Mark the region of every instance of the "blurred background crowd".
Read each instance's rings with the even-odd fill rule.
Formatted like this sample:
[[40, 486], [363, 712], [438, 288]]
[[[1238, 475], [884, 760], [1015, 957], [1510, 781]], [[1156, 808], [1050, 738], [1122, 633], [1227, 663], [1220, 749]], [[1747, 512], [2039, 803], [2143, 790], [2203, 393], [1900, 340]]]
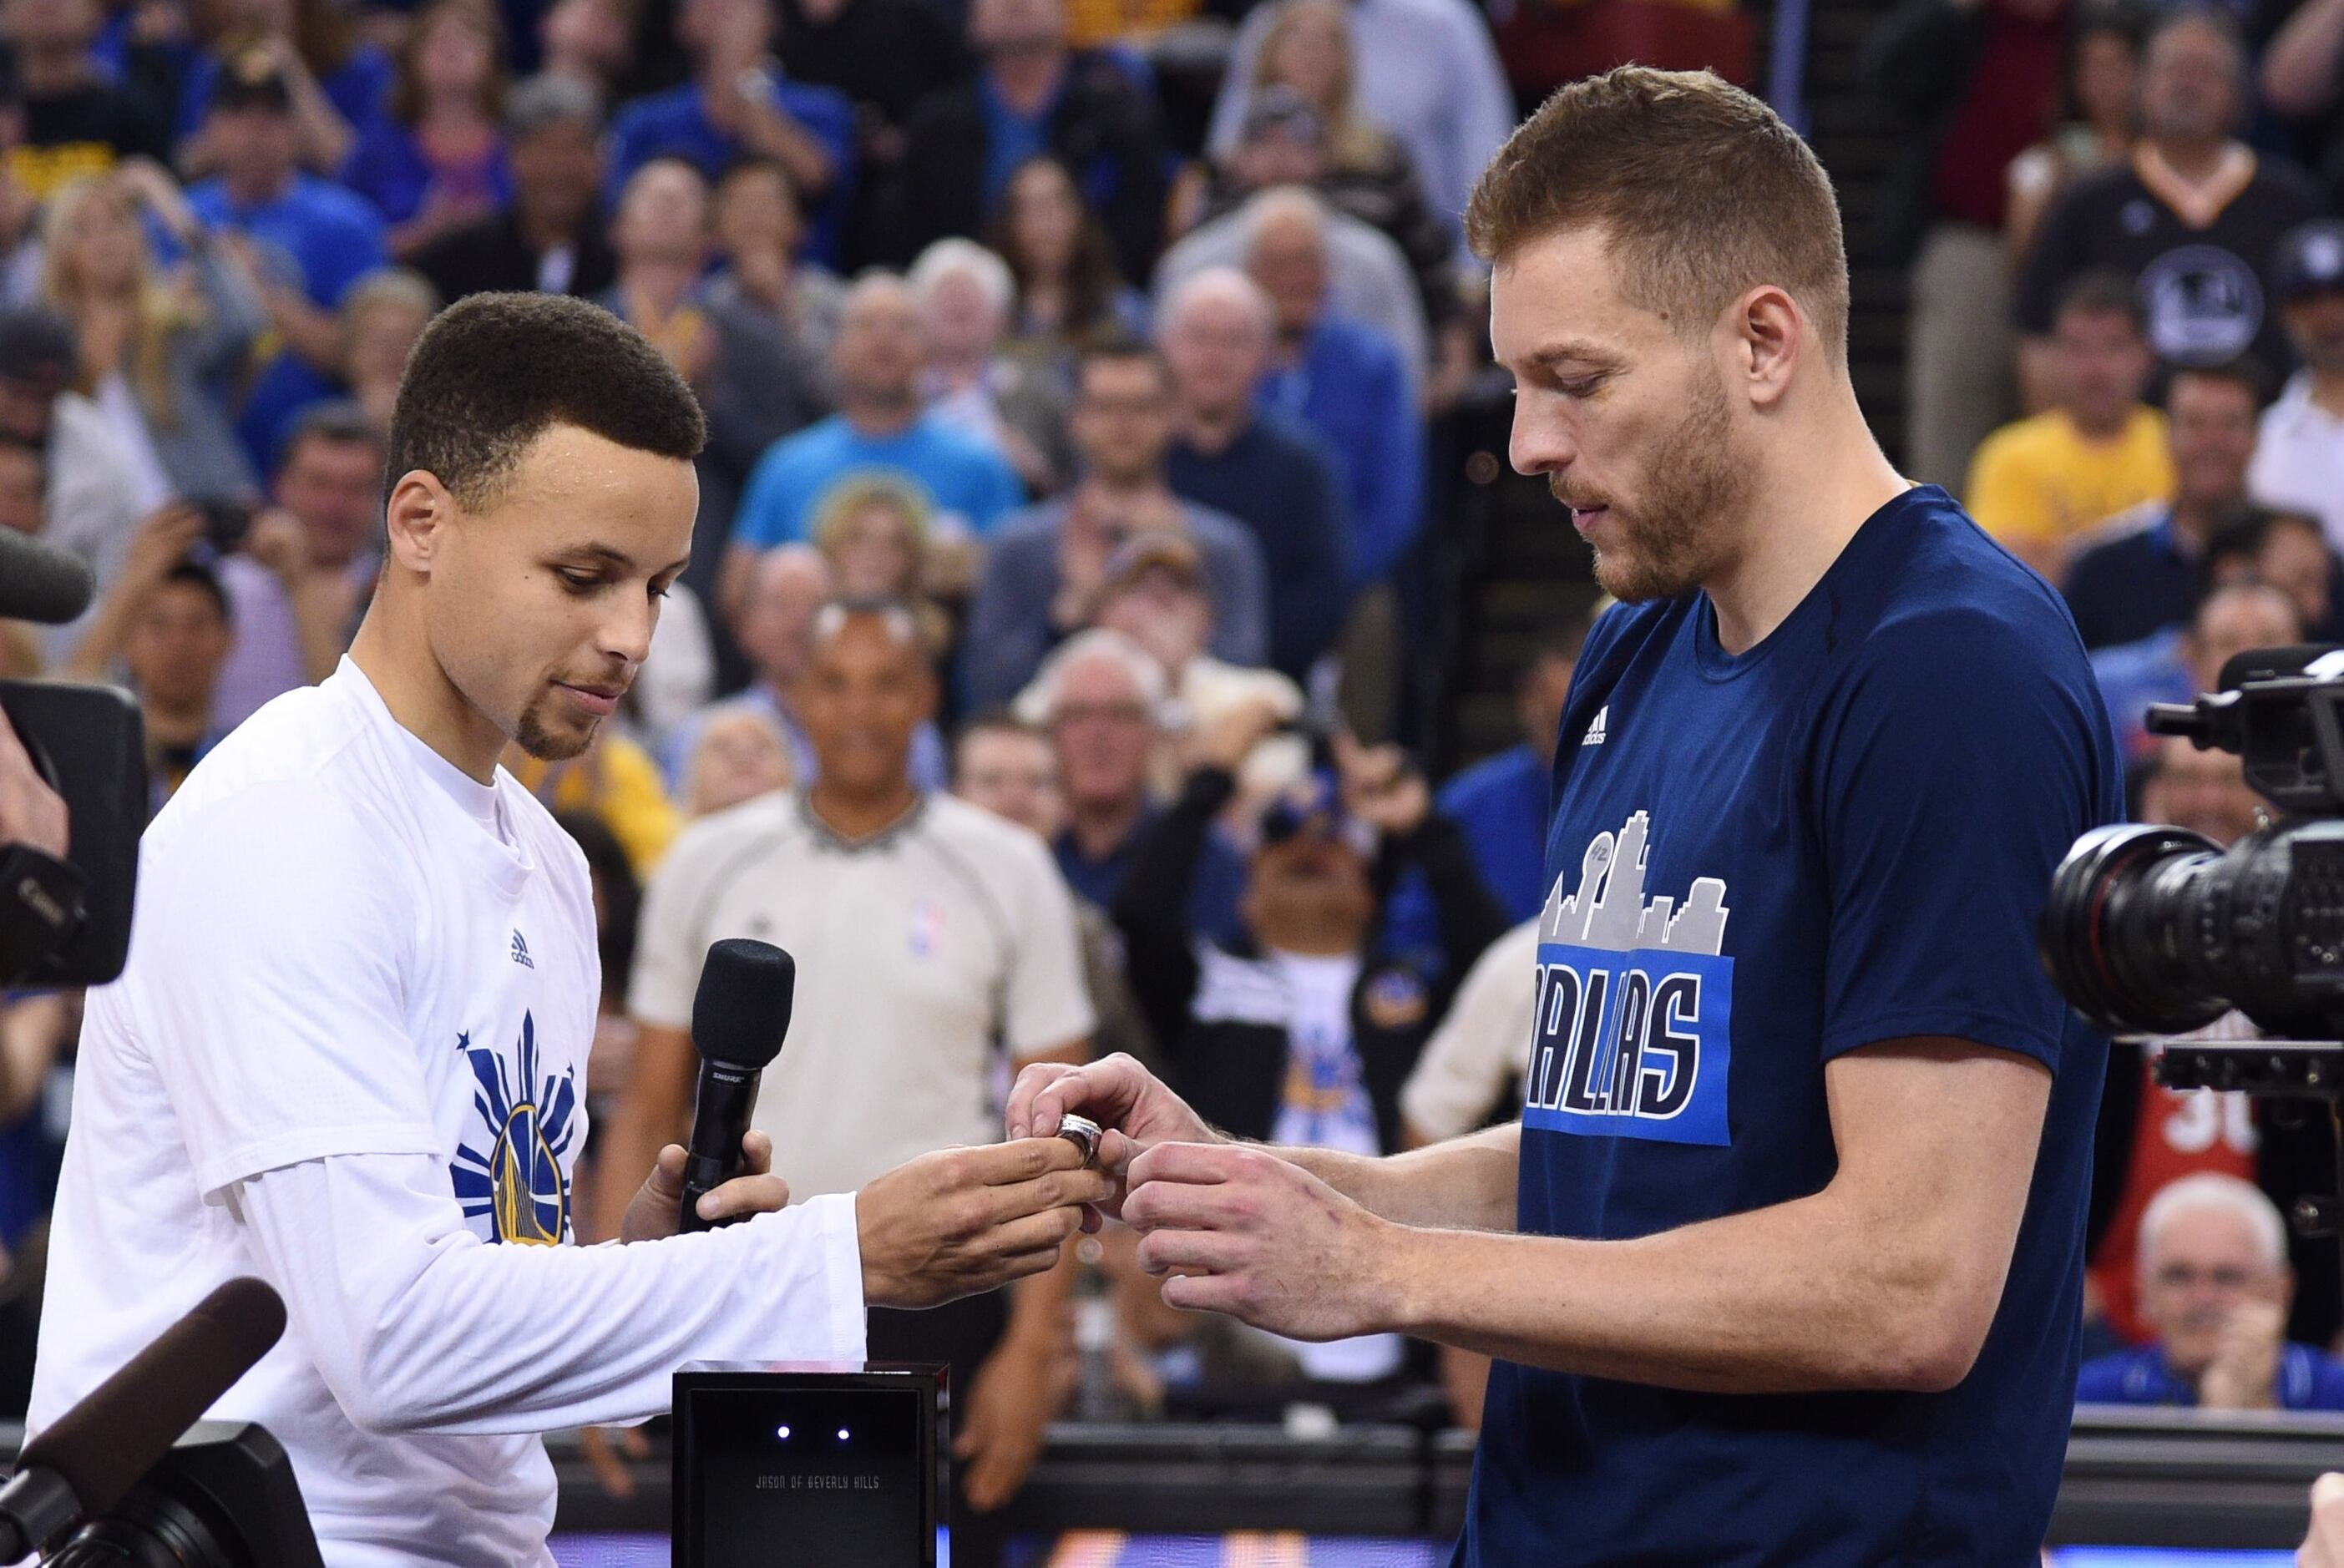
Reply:
[[[442, 305], [479, 290], [547, 289], [593, 299], [638, 327], [696, 388], [710, 418], [694, 550], [620, 721], [573, 763], [509, 762], [568, 824], [594, 871], [605, 992], [575, 1230], [596, 1239], [690, 1109], [689, 988], [709, 941], [761, 935], [799, 956], [798, 1018], [761, 1113], [798, 1196], [847, 1189], [911, 1152], [996, 1134], [998, 1097], [1018, 1062], [1128, 1049], [1221, 1124], [1246, 1136], [1389, 1151], [1510, 1115], [1528, 1036], [1548, 758], [1595, 589], [1544, 488], [1505, 470], [1506, 379], [1488, 363], [1485, 277], [1460, 236], [1469, 185], [1527, 106], [1563, 80], [1625, 60], [1712, 68], [1761, 90], [1813, 138], [1841, 187], [1856, 267], [1853, 373], [1888, 448], [2065, 591], [2133, 756], [2136, 812], [2234, 841], [2258, 814], [2234, 759], [2153, 744], [2139, 709], [2201, 689], [2239, 648], [2344, 636], [2344, 0], [2160, 7], [2018, 0], [0, 0], [0, 521], [87, 559], [101, 593], [73, 626], [0, 625], [0, 675], [123, 684], [144, 710], [157, 804], [257, 707], [335, 667], [378, 571], [384, 439], [405, 354]], [[2170, 1096], [2121, 1047], [2106, 1094], [2093, 1218], [2091, 1399], [2344, 1408], [2334, 1244], [2289, 1237], [2278, 1211], [2334, 1172], [2327, 1130], [2273, 1124], [2239, 1097]], [[874, 1327], [874, 1350], [955, 1361], [965, 1504], [980, 1512], [1013, 1495], [1053, 1416], [1278, 1419], [1295, 1405], [1429, 1425], [1478, 1420], [1480, 1368], [1393, 1339], [1308, 1347], [1166, 1311], [1112, 1229], [1034, 1293]], [[0, 998], [0, 1412], [22, 1409], [49, 1189], [68, 1120], [76, 996]]]

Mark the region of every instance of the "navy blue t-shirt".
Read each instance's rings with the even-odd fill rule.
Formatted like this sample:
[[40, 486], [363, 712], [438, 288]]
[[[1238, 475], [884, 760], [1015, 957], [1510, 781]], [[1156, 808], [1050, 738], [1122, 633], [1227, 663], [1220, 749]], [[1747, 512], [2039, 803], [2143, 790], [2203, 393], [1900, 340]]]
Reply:
[[1705, 594], [1613, 610], [1590, 636], [1561, 723], [1520, 1166], [1520, 1229], [1586, 1239], [1632, 1239], [1815, 1194], [1836, 1169], [1824, 1069], [1838, 1055], [1904, 1036], [1953, 1036], [2047, 1064], [2055, 1077], [2037, 1164], [2000, 1307], [1974, 1371], [1950, 1392], [1724, 1396], [1496, 1365], [1458, 1563], [1470, 1568], [1551, 1568], [1559, 1564], [1983, 1564], [2035, 1561], [2059, 1479], [2077, 1371], [2086, 1193], [2107, 1046], [2071, 1015], [2038, 967], [2033, 929], [2056, 865], [2079, 834], [2122, 815], [2116, 745], [2081, 644], [2060, 599], [1932, 487], [1910, 491], [1871, 517], [1815, 587], [1773, 633], [1738, 657], [1722, 651]]

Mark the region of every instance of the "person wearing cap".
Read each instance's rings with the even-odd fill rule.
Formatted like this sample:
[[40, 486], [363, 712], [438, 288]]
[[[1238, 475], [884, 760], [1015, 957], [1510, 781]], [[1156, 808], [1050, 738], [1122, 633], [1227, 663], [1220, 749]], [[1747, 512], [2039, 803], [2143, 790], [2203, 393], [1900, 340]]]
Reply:
[[2263, 413], [2248, 482], [2257, 500], [2273, 507], [2305, 512], [2319, 519], [2332, 547], [2344, 551], [2344, 221], [2320, 219], [2300, 226], [2283, 237], [2273, 262], [2270, 282], [2290, 341], [2303, 363], [2277, 400]]
[[1167, 691], [1192, 729], [1211, 723], [1222, 711], [1241, 702], [1267, 700], [1283, 723], [1300, 718], [1305, 704], [1298, 684], [1275, 670], [1234, 664], [1209, 652], [1214, 612], [1200, 550], [1187, 535], [1153, 531], [1132, 537], [1111, 557], [1095, 619], [1096, 625], [1123, 633], [1149, 652], [1164, 670]]
[[576, 80], [547, 75], [522, 81], [506, 97], [504, 126], [513, 185], [512, 200], [498, 211], [440, 236], [412, 257], [411, 263], [450, 302], [479, 291], [537, 290], [591, 298], [611, 286], [616, 271], [597, 197], [601, 180], [601, 114], [592, 91]]
[[[1364, 748], [1339, 733], [1329, 761], [1268, 801], [1254, 819], [1241, 908], [1245, 930], [1236, 941], [1212, 941], [1190, 924], [1188, 897], [1205, 837], [1238, 787], [1235, 770], [1278, 721], [1269, 703], [1234, 707], [1197, 737], [1197, 764], [1181, 795], [1143, 843], [1109, 910], [1125, 938], [1129, 976], [1176, 1089], [1212, 1124], [1240, 1138], [1377, 1156], [1403, 1148], [1399, 1093], [1458, 983], [1509, 923], [1480, 884], [1461, 833], [1435, 809], [1428, 784], [1396, 747]], [[1440, 946], [1437, 953], [1382, 954], [1376, 941], [1385, 889], [1408, 866], [1421, 868], [1439, 910]], [[1294, 1343], [1308, 1377], [1337, 1384], [1372, 1383], [1399, 1371], [1403, 1349], [1399, 1335], [1378, 1334], [1320, 1344]]]
[[336, 309], [357, 280], [389, 263], [383, 220], [364, 198], [299, 168], [299, 136], [291, 86], [273, 51], [255, 46], [228, 60], [212, 92], [206, 134], [219, 173], [187, 191], [187, 205], [207, 230], [235, 235], [253, 250], [269, 323], [286, 347], [255, 372], [237, 428], [258, 469], [269, 468], [277, 436], [301, 407], [331, 396], [341, 346]]
[[1167, 484], [1167, 459], [1173, 435], [1174, 390], [1165, 360], [1144, 345], [1125, 339], [1097, 345], [1086, 351], [1078, 365], [1071, 428], [1083, 474], [1071, 492], [1008, 519], [993, 534], [964, 639], [963, 678], [970, 701], [979, 707], [1005, 703], [1031, 679], [1052, 647], [1093, 622], [1117, 546], [1147, 531], [1182, 535], [1194, 546], [1212, 605], [1211, 652], [1234, 664], [1264, 664], [1269, 649], [1268, 593], [1263, 550], [1247, 526], [1223, 512], [1179, 499]]

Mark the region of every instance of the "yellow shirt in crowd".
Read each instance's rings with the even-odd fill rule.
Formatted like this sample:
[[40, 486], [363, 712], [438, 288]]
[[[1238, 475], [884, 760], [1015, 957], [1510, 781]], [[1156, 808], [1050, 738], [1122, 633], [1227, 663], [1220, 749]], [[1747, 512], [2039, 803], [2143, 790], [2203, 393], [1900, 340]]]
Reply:
[[508, 747], [504, 761], [518, 780], [555, 811], [586, 811], [601, 818], [617, 840], [639, 878], [649, 875], [683, 826], [683, 816], [665, 793], [656, 764], [640, 745], [620, 734], [604, 733], [585, 755], [553, 765], [519, 754], [517, 747]]
[[2171, 499], [2175, 482], [2163, 413], [2138, 406], [2116, 438], [2095, 441], [2081, 436], [2064, 411], [2055, 410], [2003, 426], [1982, 443], [1972, 463], [1965, 501], [1971, 514], [1986, 531], [2006, 541], [2058, 545], [2112, 515], [2145, 502]]

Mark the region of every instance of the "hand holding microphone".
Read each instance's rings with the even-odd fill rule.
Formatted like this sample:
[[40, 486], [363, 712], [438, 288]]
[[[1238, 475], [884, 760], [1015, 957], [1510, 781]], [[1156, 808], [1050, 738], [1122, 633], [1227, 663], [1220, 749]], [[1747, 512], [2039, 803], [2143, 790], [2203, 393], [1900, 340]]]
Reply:
[[736, 938], [719, 941], [709, 950], [695, 995], [692, 1035], [702, 1059], [690, 1145], [667, 1145], [621, 1220], [621, 1239], [629, 1243], [731, 1224], [787, 1206], [786, 1183], [772, 1174], [773, 1148], [769, 1136], [749, 1128], [763, 1070], [779, 1053], [793, 1008], [794, 963], [788, 953], [768, 943]]

